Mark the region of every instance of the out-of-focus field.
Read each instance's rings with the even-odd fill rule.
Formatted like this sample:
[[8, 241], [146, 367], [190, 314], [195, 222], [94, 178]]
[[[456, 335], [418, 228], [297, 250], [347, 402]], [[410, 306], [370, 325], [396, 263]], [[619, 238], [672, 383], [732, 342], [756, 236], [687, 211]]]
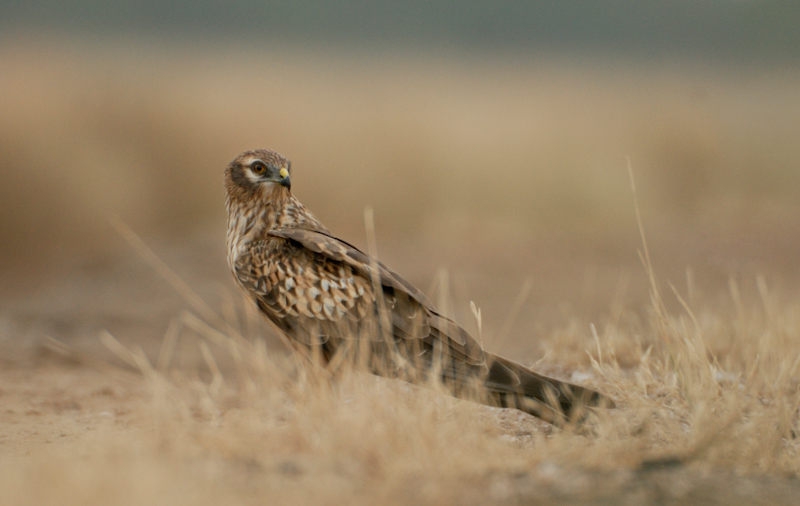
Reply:
[[[294, 504], [315, 503], [392, 504], [630, 504], [785, 504], [800, 494], [798, 442], [800, 393], [800, 142], [800, 71], [785, 68], [729, 69], [684, 63], [653, 64], [435, 54], [325, 53], [281, 47], [199, 49], [175, 45], [90, 44], [68, 39], [46, 41], [4, 39], [0, 52], [0, 484], [6, 504]], [[552, 375], [593, 386], [617, 399], [617, 409], [599, 413], [584, 432], [556, 429], [522, 414], [485, 408], [391, 382], [347, 375], [331, 387], [308, 379], [235, 291], [224, 257], [223, 167], [239, 152], [256, 147], [274, 148], [293, 160], [293, 192], [339, 236], [364, 246], [364, 206], [375, 208], [379, 257], [426, 292], [473, 333], [479, 332], [468, 303], [481, 307], [483, 345]], [[217, 314], [222, 324], [168, 282], [110, 224], [118, 216]], [[632, 166], [656, 284], [638, 256], [642, 246], [626, 159]]]

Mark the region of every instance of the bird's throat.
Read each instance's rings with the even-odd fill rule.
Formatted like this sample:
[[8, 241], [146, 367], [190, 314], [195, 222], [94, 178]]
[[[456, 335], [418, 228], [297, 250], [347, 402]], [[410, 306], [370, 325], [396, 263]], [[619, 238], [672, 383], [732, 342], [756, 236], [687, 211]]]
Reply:
[[229, 198], [226, 203], [227, 209], [227, 246], [229, 263], [233, 266], [240, 255], [247, 251], [253, 242], [264, 238], [269, 231], [278, 227], [282, 205], [282, 203], [262, 197], [247, 200], [233, 199]]

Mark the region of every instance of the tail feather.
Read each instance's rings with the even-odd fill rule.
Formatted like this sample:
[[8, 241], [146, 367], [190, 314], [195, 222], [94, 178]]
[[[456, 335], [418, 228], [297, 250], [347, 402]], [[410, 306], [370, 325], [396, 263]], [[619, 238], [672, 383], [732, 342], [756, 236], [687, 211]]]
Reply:
[[488, 374], [484, 381], [485, 387], [499, 405], [518, 409], [551, 422], [568, 421], [578, 421], [585, 416], [586, 412], [584, 408], [597, 406], [610, 408], [614, 406], [614, 402], [594, 390], [543, 376], [519, 364], [505, 358], [492, 355], [486, 358], [490, 361]]

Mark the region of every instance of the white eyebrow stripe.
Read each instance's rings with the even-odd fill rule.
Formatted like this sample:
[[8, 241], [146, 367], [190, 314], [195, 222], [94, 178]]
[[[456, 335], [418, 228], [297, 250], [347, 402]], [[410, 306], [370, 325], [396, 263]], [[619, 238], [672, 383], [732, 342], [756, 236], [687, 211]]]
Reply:
[[249, 169], [244, 171], [245, 175], [249, 181], [255, 184], [261, 182], [260, 178], [250, 170]]

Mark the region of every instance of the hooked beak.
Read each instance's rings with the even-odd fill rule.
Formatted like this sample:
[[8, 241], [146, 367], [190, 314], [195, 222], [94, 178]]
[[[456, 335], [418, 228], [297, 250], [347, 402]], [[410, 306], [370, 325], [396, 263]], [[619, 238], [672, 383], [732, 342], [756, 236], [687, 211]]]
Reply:
[[277, 182], [281, 185], [287, 188], [288, 189], [290, 189], [291, 185], [291, 181], [290, 179], [288, 170], [285, 168], [281, 168], [279, 172], [281, 179]]

